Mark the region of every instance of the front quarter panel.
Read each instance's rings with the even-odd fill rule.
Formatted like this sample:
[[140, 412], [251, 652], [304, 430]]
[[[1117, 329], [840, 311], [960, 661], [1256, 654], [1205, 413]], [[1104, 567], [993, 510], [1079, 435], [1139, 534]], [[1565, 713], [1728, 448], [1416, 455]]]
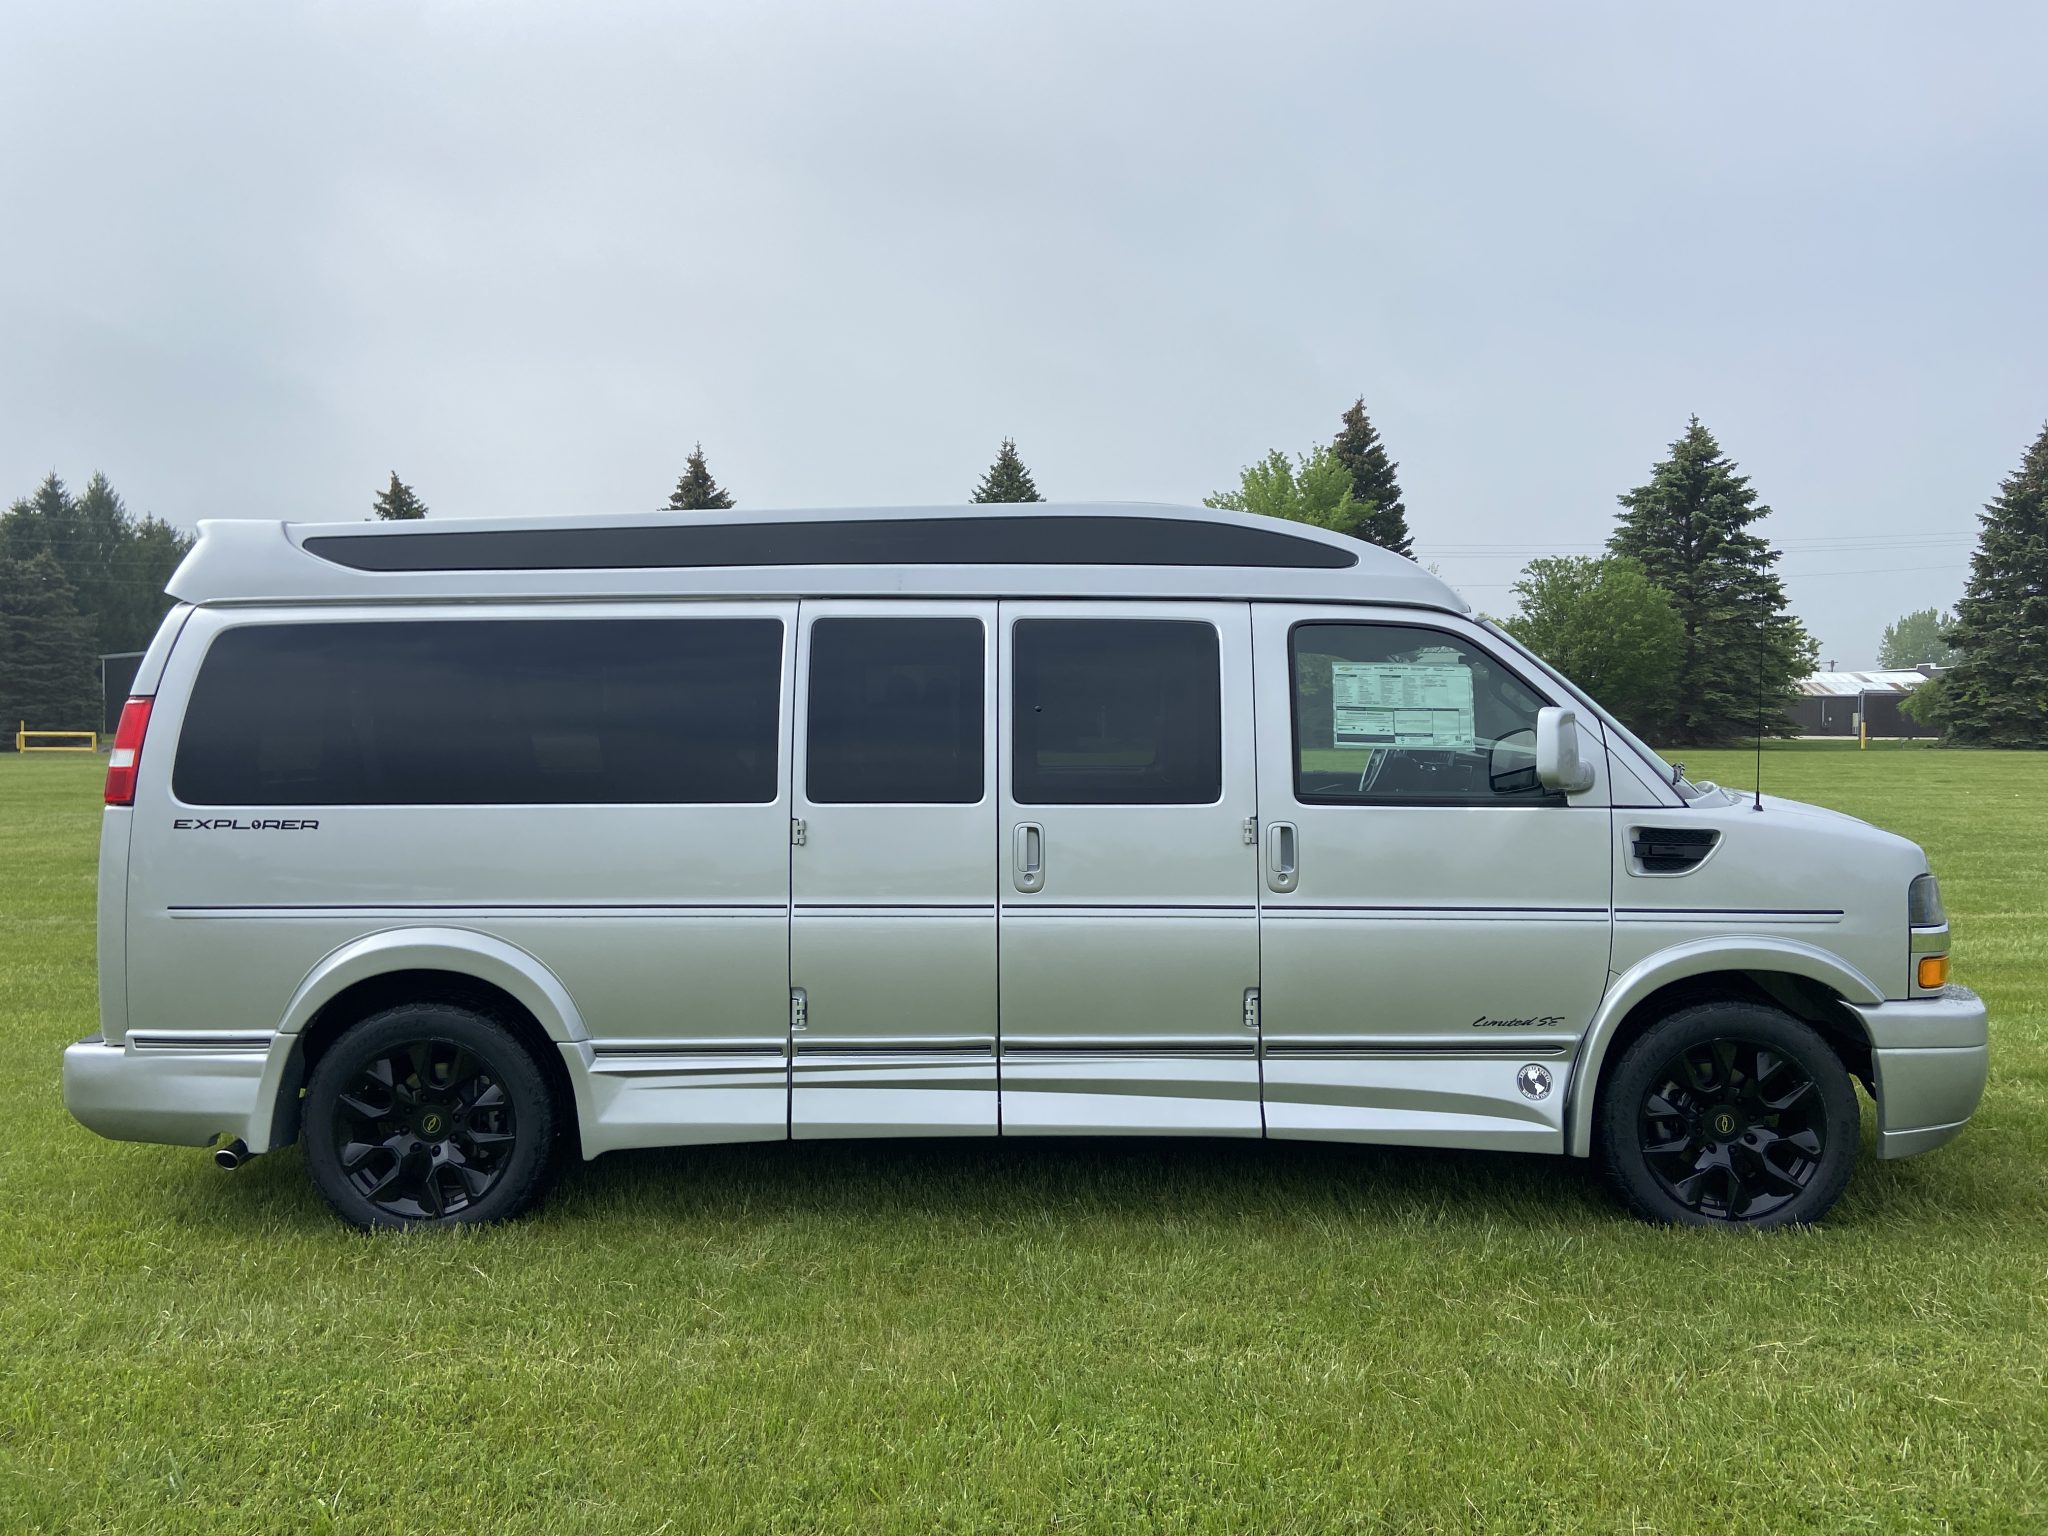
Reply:
[[[1662, 952], [1703, 939], [1781, 939], [1834, 956], [1842, 966], [1870, 980], [1881, 998], [1908, 996], [1906, 892], [1912, 879], [1928, 867], [1917, 845], [1861, 821], [1797, 802], [1765, 797], [1761, 812], [1749, 801], [1676, 810], [1616, 810], [1614, 973], [1620, 977]], [[1711, 854], [1689, 874], [1646, 874], [1634, 856], [1632, 834], [1638, 827], [1710, 828], [1721, 835]]]
[[1735, 972], [1772, 972], [1799, 976], [1825, 985], [1852, 1003], [1877, 1004], [1883, 995], [1873, 982], [1833, 953], [1801, 940], [1763, 934], [1691, 939], [1644, 958], [1614, 980], [1586, 1036], [1574, 1066], [1566, 1126], [1568, 1154], [1583, 1157], [1591, 1154], [1597, 1088], [1605, 1059], [1621, 1027], [1636, 1006], [1665, 986], [1697, 977]]

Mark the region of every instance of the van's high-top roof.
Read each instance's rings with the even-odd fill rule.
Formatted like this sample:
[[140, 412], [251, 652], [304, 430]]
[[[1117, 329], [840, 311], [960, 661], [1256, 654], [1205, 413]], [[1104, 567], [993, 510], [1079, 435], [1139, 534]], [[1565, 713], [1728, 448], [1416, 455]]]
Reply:
[[1234, 512], [1144, 504], [1033, 504], [991, 506], [785, 511], [662, 512], [606, 516], [317, 524], [262, 520], [202, 520], [199, 542], [168, 584], [171, 596], [195, 604], [324, 603], [551, 598], [736, 598], [766, 596], [1111, 597], [1368, 601], [1464, 613], [1470, 609], [1450, 587], [1411, 561], [1357, 540], [1294, 523]]

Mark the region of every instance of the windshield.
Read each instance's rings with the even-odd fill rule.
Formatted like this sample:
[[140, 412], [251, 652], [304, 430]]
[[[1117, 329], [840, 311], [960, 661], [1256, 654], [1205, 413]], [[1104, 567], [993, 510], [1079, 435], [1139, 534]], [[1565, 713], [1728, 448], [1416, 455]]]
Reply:
[[1643, 760], [1657, 769], [1662, 779], [1687, 799], [1697, 798], [1709, 791], [1684, 778], [1679, 769], [1664, 759], [1589, 695], [1490, 619], [1482, 619], [1482, 626], [1558, 684], [1593, 713], [1611, 731], [1636, 751]]

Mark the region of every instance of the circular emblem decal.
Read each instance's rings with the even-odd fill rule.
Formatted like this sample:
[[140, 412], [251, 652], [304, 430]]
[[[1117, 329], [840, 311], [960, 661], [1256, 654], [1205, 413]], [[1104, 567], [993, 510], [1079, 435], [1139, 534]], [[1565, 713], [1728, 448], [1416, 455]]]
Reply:
[[1542, 1100], [1549, 1095], [1552, 1085], [1552, 1076], [1549, 1069], [1539, 1064], [1524, 1064], [1518, 1071], [1516, 1079], [1518, 1090], [1529, 1100]]
[[439, 1134], [443, 1127], [443, 1120], [441, 1114], [437, 1111], [429, 1111], [421, 1118], [421, 1131], [430, 1136]]
[[1735, 1117], [1732, 1112], [1726, 1109], [1722, 1109], [1713, 1116], [1713, 1127], [1717, 1134], [1725, 1136], [1733, 1133], [1736, 1126]]

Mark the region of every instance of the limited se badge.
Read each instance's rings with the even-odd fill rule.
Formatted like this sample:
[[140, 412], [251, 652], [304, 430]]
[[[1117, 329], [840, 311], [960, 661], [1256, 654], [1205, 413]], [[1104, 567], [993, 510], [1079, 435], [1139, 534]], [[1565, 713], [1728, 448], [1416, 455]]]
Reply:
[[1529, 1100], [1542, 1100], [1549, 1095], [1552, 1085], [1552, 1073], [1542, 1064], [1530, 1063], [1522, 1066], [1518, 1071], [1516, 1079], [1518, 1090]]

